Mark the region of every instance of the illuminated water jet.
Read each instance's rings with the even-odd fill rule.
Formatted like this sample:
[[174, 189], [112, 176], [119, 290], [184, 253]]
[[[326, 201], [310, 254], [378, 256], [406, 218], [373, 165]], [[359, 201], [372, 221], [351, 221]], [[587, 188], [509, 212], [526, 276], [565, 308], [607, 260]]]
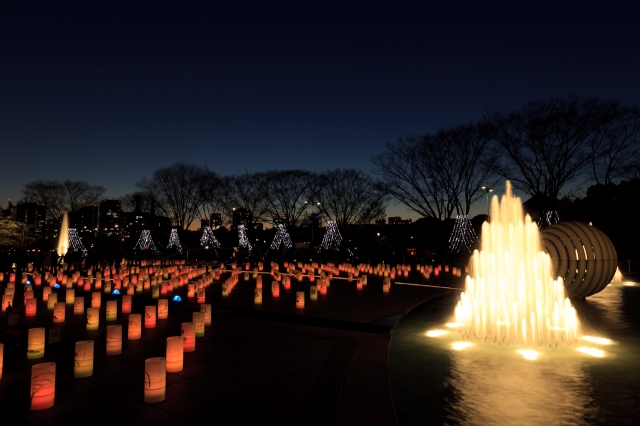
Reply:
[[459, 329], [463, 337], [482, 342], [522, 346], [554, 346], [576, 342], [578, 333], [578, 322], [576, 313], [565, 293], [565, 289], [561, 278], [553, 280], [551, 258], [542, 249], [538, 228], [528, 215], [524, 215], [520, 198], [512, 195], [511, 184], [507, 181], [505, 194], [500, 202], [494, 195], [491, 205], [491, 223], [485, 222], [482, 228], [482, 249], [474, 251], [471, 263], [471, 273], [466, 279], [466, 287], [455, 310], [455, 323], [463, 324]]
[[68, 228], [69, 230], [68, 221], [68, 214], [65, 212], [62, 218], [58, 241], [57, 252], [59, 256], [64, 256], [67, 252], [69, 248], [69, 235]]

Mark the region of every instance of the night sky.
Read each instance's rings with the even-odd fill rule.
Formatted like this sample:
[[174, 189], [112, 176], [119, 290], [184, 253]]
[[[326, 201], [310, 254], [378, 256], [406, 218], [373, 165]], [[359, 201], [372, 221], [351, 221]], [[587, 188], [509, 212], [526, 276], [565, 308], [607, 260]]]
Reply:
[[[640, 104], [640, 1], [523, 1], [496, 2], [472, 1], [372, 2], [217, 2], [203, 8], [159, 2], [82, 2], [76, 3], [5, 1], [0, 4], [0, 205], [6, 207], [6, 199], [20, 200], [22, 184], [39, 179], [84, 180], [107, 187], [106, 197], [117, 197], [135, 190], [134, 183], [160, 167], [180, 161], [207, 166], [220, 174], [273, 169], [303, 168], [318, 171], [338, 167], [371, 170], [370, 157], [384, 149], [384, 143], [411, 133], [422, 133], [480, 118], [487, 110], [511, 110], [532, 99], [573, 94], [617, 99], [627, 104]], [[414, 216], [400, 206], [389, 209], [390, 215]]]

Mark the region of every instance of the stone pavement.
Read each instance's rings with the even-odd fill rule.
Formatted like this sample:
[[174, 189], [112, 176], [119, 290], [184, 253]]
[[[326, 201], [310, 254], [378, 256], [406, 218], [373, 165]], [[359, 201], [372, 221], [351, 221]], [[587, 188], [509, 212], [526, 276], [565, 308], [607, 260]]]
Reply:
[[[184, 354], [184, 370], [178, 373], [167, 373], [166, 400], [150, 405], [143, 401], [144, 360], [151, 357], [165, 356], [166, 337], [180, 335], [180, 323], [191, 321], [191, 313], [199, 310], [199, 306], [185, 297], [183, 302], [170, 302], [169, 319], [157, 321], [157, 328], [143, 330], [141, 340], [127, 340], [126, 324], [128, 315], [118, 312], [118, 320], [106, 323], [104, 314], [106, 302], [115, 296], [103, 295], [99, 331], [86, 331], [84, 315], [73, 316], [73, 306], [67, 306], [65, 324], [52, 324], [52, 313], [40, 302], [38, 318], [22, 318], [18, 328], [24, 330], [33, 327], [61, 328], [61, 343], [47, 344], [44, 359], [26, 360], [26, 347], [5, 347], [4, 373], [0, 383], [0, 418], [3, 424], [62, 424], [119, 422], [164, 425], [197, 421], [219, 424], [330, 425], [396, 425], [396, 421], [388, 376], [388, 348], [392, 326], [400, 315], [420, 303], [450, 290], [411, 286], [393, 285], [390, 293], [383, 294], [381, 280], [370, 276], [370, 284], [361, 290], [356, 290], [355, 283], [333, 280], [327, 295], [319, 295], [319, 301], [309, 301], [308, 282], [294, 283], [276, 299], [265, 290], [263, 305], [253, 305], [254, 281], [240, 282], [229, 297], [221, 297], [221, 283], [214, 283], [207, 291], [207, 302], [213, 305], [212, 325], [206, 327], [205, 337], [197, 338], [196, 351]], [[56, 362], [56, 397], [54, 407], [39, 411], [29, 411], [30, 370], [32, 365], [41, 362]], [[74, 345], [77, 340], [95, 340], [94, 375], [80, 380], [73, 377]], [[123, 324], [123, 348], [121, 356], [105, 356], [106, 325]], [[142, 313], [145, 305], [157, 304], [153, 298], [134, 297], [132, 313]], [[306, 309], [295, 309], [295, 291], [307, 290]], [[270, 289], [270, 279], [265, 275], [263, 288]], [[436, 284], [452, 284], [441, 278]], [[84, 294], [77, 290], [77, 298]]]

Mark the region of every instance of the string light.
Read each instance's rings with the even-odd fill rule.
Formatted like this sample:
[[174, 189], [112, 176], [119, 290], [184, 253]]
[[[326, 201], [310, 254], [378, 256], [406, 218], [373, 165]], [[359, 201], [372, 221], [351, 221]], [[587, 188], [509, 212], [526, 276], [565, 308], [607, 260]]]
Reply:
[[240, 247], [244, 247], [250, 254], [252, 250], [252, 247], [248, 239], [246, 234], [246, 230], [244, 225], [238, 225], [238, 233], [239, 243]]
[[289, 235], [284, 225], [279, 223], [276, 234], [272, 243], [269, 250], [277, 250], [280, 246], [280, 244], [284, 244], [285, 248], [288, 249], [292, 248], [293, 245]]
[[339, 249], [342, 239], [340, 232], [337, 225], [335, 221], [331, 220], [327, 222], [327, 226], [326, 231], [321, 244], [320, 250], [327, 250], [331, 248]]
[[83, 256], [87, 256], [87, 250], [83, 245], [79, 237], [76, 229], [74, 228], [69, 228], [68, 231], [69, 240], [71, 243], [74, 250], [74, 251], [78, 252], [82, 252]]
[[546, 227], [560, 222], [560, 220], [557, 211], [553, 210], [553, 211], [549, 210], [551, 211], [543, 211], [543, 213], [537, 222], [538, 226], [542, 229]]
[[208, 226], [203, 229], [203, 234], [200, 240], [202, 246], [206, 249], [210, 247], [220, 248], [220, 244], [213, 233], [213, 232], [209, 226]]
[[467, 248], [470, 254], [472, 246], [478, 238], [467, 215], [458, 215], [452, 232], [449, 241], [449, 247], [451, 252], [458, 253], [463, 245]]
[[174, 248], [180, 253], [182, 253], [182, 247], [180, 243], [177, 231], [175, 228], [171, 230], [168, 246], [167, 244], [167, 250], [173, 248]]
[[151, 249], [154, 254], [159, 254], [159, 251], [154, 244], [149, 230], [143, 230], [138, 241], [135, 246], [133, 250], [139, 249], [144, 250]]

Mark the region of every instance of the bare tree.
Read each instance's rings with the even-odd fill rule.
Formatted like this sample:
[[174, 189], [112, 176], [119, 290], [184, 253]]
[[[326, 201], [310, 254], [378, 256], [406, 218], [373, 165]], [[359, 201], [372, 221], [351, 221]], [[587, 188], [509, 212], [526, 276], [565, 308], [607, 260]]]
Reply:
[[318, 197], [320, 202], [319, 207], [326, 220], [334, 220], [340, 225], [353, 224], [357, 225], [370, 223], [374, 220], [385, 216], [387, 199], [388, 195], [381, 184], [376, 182], [364, 172], [354, 169], [335, 169], [323, 173], [318, 181], [319, 185]]
[[157, 207], [163, 214], [172, 219], [173, 224], [182, 229], [187, 229], [198, 215], [204, 201], [203, 188], [210, 173], [207, 168], [181, 162], [177, 162], [170, 166], [157, 169], [150, 180], [145, 178], [136, 183], [137, 187], [151, 199], [155, 201]]
[[473, 202], [482, 196], [481, 186], [492, 185], [497, 181], [497, 175], [492, 169], [499, 155], [490, 149], [490, 138], [480, 127], [473, 124], [465, 124], [459, 126], [443, 129], [434, 134], [426, 134], [419, 136], [407, 136], [394, 143], [387, 143], [385, 152], [372, 158], [375, 167], [373, 171], [381, 176], [385, 186], [392, 196], [410, 209], [425, 217], [444, 219], [452, 216], [454, 212], [458, 214], [468, 214]]
[[485, 123], [491, 130], [491, 134], [505, 154], [501, 163], [496, 166], [496, 170], [504, 177], [511, 180], [515, 187], [530, 195], [541, 195], [550, 200], [556, 200], [559, 193], [566, 184], [583, 175], [591, 164], [591, 153], [590, 149], [598, 124], [599, 101], [593, 98], [582, 98], [571, 96], [566, 99], [552, 97], [548, 99], [529, 102], [518, 110], [507, 114], [493, 113], [485, 116]]
[[120, 197], [121, 201], [121, 207], [123, 211], [134, 211], [137, 209], [142, 212], [149, 212], [151, 208], [152, 202], [152, 198], [146, 192], [142, 191], [135, 191], [135, 192], [126, 194]]
[[72, 212], [86, 205], [90, 205], [97, 202], [107, 189], [98, 185], [91, 185], [85, 181], [72, 181], [68, 179], [62, 182], [56, 180], [42, 181], [44, 180], [35, 181], [25, 184], [22, 190], [24, 202], [34, 202], [45, 205], [47, 210], [47, 215], [54, 219], [59, 220], [65, 212]]
[[282, 219], [288, 227], [294, 227], [299, 225], [302, 215], [317, 197], [317, 185], [314, 184], [318, 178], [318, 174], [303, 170], [285, 170], [283, 171], [272, 171], [266, 172], [266, 183], [265, 187], [268, 212], [272, 217], [278, 217]]
[[19, 222], [11, 218], [2, 217], [0, 220], [0, 246], [5, 246], [20, 249], [25, 249], [32, 243], [35, 241], [35, 237], [33, 233], [33, 226], [22, 222]]
[[635, 161], [637, 165], [640, 154], [640, 109], [636, 106], [622, 106], [619, 101], [611, 100], [599, 103], [598, 116], [598, 124], [594, 132], [591, 147], [591, 175], [597, 184], [608, 184], [619, 178], [626, 177], [627, 172], [632, 169]]
[[238, 174], [231, 176], [227, 176], [221, 179], [222, 195], [220, 202], [225, 216], [232, 217], [234, 209], [246, 209], [250, 212], [252, 222], [265, 221], [269, 210], [266, 194], [266, 173], [249, 173], [248, 171], [242, 174]]

